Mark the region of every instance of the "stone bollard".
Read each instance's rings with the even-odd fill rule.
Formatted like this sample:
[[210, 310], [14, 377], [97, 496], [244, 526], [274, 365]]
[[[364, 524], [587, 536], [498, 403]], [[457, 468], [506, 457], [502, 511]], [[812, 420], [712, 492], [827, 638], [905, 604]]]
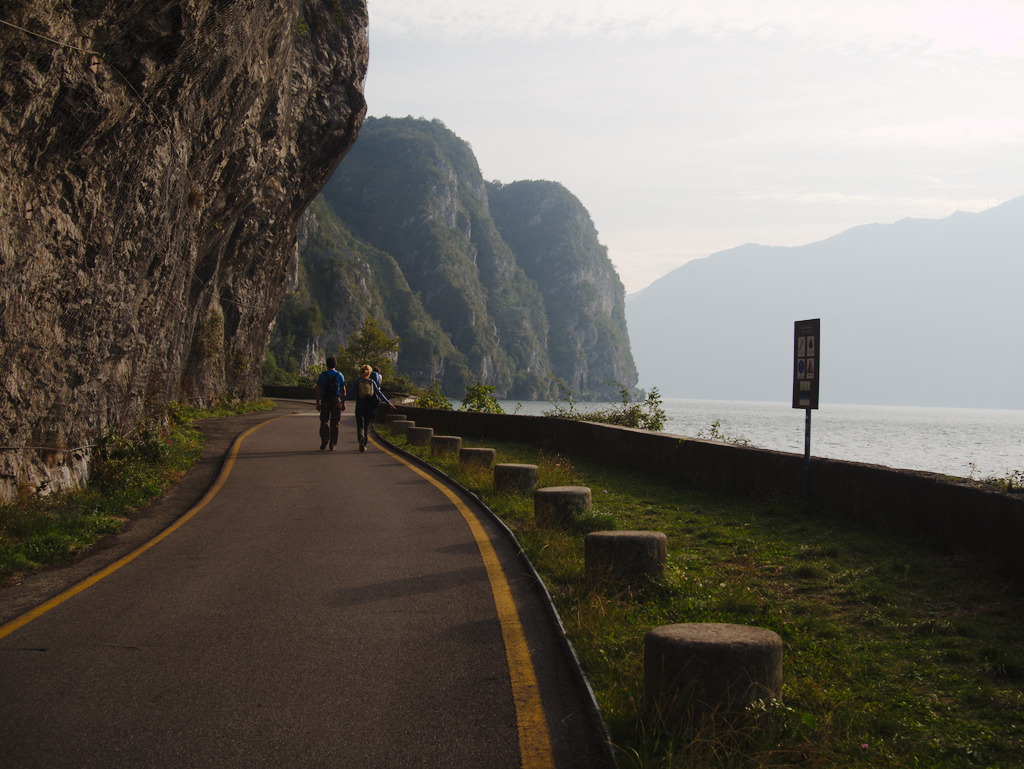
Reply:
[[485, 469], [489, 469], [494, 466], [496, 459], [496, 450], [489, 448], [460, 448], [459, 453], [459, 463], [461, 468], [466, 469], [478, 468]]
[[391, 434], [395, 434], [397, 431], [396, 424], [409, 421], [404, 417], [398, 419], [391, 419], [377, 424], [383, 428], [383, 429]]
[[383, 420], [385, 425], [389, 425], [396, 421], [404, 421], [409, 419], [405, 414], [391, 413], [382, 415], [384, 416]]
[[769, 630], [757, 627], [718, 623], [693, 623], [662, 626], [649, 631], [644, 638], [644, 714], [648, 725], [674, 731], [698, 730], [704, 727], [729, 728], [740, 724], [747, 707], [757, 701], [778, 697], [781, 691], [783, 646], [780, 636]]
[[451, 454], [457, 454], [461, 450], [462, 438], [458, 436], [432, 436], [429, 441], [431, 454], [433, 456], [441, 456]]
[[564, 486], [560, 487], [549, 487], [537, 489], [534, 494], [534, 517], [536, 525], [543, 528], [570, 525], [583, 515], [588, 514], [592, 508], [591, 490], [587, 487], [573, 486]]
[[415, 422], [405, 419], [401, 420], [395, 420], [389, 423], [388, 428], [394, 435], [406, 435], [407, 429], [415, 427]]
[[667, 559], [667, 538], [664, 533], [649, 531], [602, 531], [587, 534], [584, 541], [586, 581], [589, 589], [605, 590], [611, 592], [638, 589], [662, 577]]
[[539, 471], [537, 465], [519, 464], [495, 464], [493, 474], [494, 491], [500, 493], [528, 493], [534, 491], [538, 485]]
[[433, 436], [433, 428], [425, 427], [417, 427], [413, 426], [406, 429], [406, 437], [410, 445], [421, 446], [428, 446]]

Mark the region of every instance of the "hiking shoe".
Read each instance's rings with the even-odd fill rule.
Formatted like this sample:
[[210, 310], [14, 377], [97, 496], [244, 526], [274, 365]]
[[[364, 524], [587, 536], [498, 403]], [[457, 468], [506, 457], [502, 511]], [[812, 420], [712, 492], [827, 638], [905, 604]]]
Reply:
[[322, 442], [320, 446], [320, 451], [324, 451], [327, 447], [327, 443], [326, 442]]

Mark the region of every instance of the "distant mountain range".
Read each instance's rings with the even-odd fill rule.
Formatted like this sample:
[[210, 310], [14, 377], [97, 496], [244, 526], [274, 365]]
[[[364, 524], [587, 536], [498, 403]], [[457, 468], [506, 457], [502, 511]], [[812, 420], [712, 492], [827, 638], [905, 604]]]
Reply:
[[626, 330], [624, 288], [585, 208], [565, 187], [550, 181], [485, 182], [470, 146], [436, 120], [367, 118], [357, 140], [303, 220], [293, 284], [278, 315], [267, 360], [284, 372], [336, 350], [371, 315], [389, 335], [401, 338], [397, 369], [422, 387], [437, 381], [448, 396], [462, 396], [468, 384], [494, 385], [497, 396], [526, 400], [562, 396], [556, 378], [579, 399], [617, 397], [619, 385], [632, 389], [638, 380]]
[[687, 263], [627, 299], [626, 314], [641, 387], [657, 386], [665, 397], [789, 402], [792, 381], [793, 321], [821, 318], [821, 408], [833, 403], [1024, 409], [1024, 200], [1023, 196], [981, 213], [959, 213], [942, 220], [906, 219], [892, 224], [859, 226], [823, 241], [798, 247], [742, 246]]

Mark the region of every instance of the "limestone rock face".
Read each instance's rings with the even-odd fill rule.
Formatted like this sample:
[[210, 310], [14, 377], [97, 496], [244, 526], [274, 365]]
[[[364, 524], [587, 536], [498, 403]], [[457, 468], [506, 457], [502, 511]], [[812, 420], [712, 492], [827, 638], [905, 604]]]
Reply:
[[360, 239], [393, 257], [409, 286], [420, 295], [424, 309], [437, 321], [461, 357], [438, 366], [450, 392], [462, 393], [467, 385], [479, 381], [495, 386], [499, 394], [522, 398], [538, 395], [550, 370], [545, 347], [548, 330], [540, 293], [516, 264], [515, 257], [497, 231], [488, 208], [487, 189], [471, 147], [438, 121], [371, 117], [348, 158], [324, 188], [324, 200]]
[[633, 388], [638, 378], [626, 325], [624, 289], [604, 246], [598, 241], [597, 230], [582, 203], [560, 183], [547, 181], [518, 181], [507, 185], [493, 184], [489, 186], [490, 208], [500, 233], [515, 254], [519, 265], [541, 290], [551, 331], [548, 346], [553, 371], [572, 392], [599, 395], [610, 400], [618, 400], [620, 387]]
[[[398, 292], [370, 291], [381, 297], [368, 312], [386, 318], [402, 339], [397, 368], [423, 386], [439, 380], [448, 394], [457, 396], [476, 381], [495, 387], [496, 396], [517, 399], [563, 398], [555, 378], [579, 399], [618, 399], [620, 387], [631, 388], [638, 382], [624, 316], [624, 288], [585, 208], [565, 187], [554, 182], [485, 182], [471, 147], [437, 120], [369, 118], [351, 152], [324, 188], [322, 208], [313, 208], [323, 227], [332, 212], [354, 238], [390, 260], [446, 340], [441, 344], [422, 321], [409, 322], [411, 303], [393, 301]], [[337, 283], [328, 253], [347, 250], [324, 245], [316, 250], [303, 248], [301, 259], [311, 285]], [[319, 299], [325, 320], [325, 337], [347, 336], [337, 321], [327, 316], [332, 305]], [[352, 292], [352, 300], [334, 299], [334, 305], [361, 308], [369, 300], [355, 294], [350, 277], [338, 291]]]
[[54, 488], [80, 483], [88, 474], [90, 447], [105, 428], [129, 429], [168, 401], [211, 402], [228, 393], [258, 396], [263, 352], [295, 257], [297, 221], [356, 137], [365, 113], [362, 85], [368, 60], [365, 0], [245, 0], [158, 0], [75, 2], [60, 0], [0, 0], [0, 269], [0, 499], [42, 485]]

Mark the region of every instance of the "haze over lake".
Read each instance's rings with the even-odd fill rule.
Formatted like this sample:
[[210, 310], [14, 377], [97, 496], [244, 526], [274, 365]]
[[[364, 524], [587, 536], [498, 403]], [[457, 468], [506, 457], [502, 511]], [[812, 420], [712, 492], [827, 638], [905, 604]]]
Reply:
[[788, 401], [792, 378], [794, 320], [821, 318], [821, 397], [823, 402], [1024, 409], [1024, 305], [1020, 294], [1024, 276], [1024, 196], [981, 213], [960, 213], [941, 220], [908, 219], [889, 225], [874, 224], [854, 228], [826, 240], [798, 247], [740, 246], [682, 266], [627, 299], [627, 323], [642, 388], [658, 387], [664, 397], [761, 401]]

